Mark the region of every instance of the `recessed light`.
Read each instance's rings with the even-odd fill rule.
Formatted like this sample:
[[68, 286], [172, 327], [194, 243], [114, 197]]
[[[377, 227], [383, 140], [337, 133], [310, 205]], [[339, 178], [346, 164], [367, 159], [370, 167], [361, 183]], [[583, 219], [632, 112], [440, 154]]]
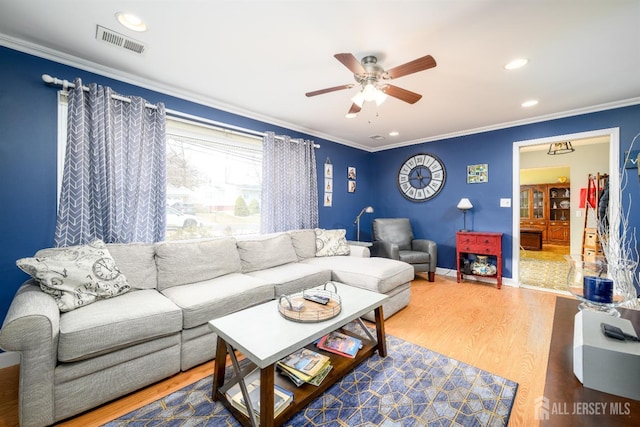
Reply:
[[351, 119], [356, 117], [358, 115], [355, 113], [349, 113], [345, 115], [346, 118]]
[[507, 70], [514, 70], [522, 67], [528, 63], [528, 60], [525, 58], [518, 58], [514, 60], [513, 60], [505, 65], [504, 68]]
[[147, 30], [147, 25], [142, 19], [135, 15], [130, 13], [122, 12], [118, 12], [115, 16], [120, 24], [133, 31], [142, 32]]
[[536, 100], [529, 100], [522, 103], [521, 106], [527, 108], [525, 107], [530, 107], [534, 106], [538, 104], [538, 101]]
[[399, 134], [399, 132], [397, 131], [391, 131], [390, 133], [389, 131], [389, 136], [398, 136]]

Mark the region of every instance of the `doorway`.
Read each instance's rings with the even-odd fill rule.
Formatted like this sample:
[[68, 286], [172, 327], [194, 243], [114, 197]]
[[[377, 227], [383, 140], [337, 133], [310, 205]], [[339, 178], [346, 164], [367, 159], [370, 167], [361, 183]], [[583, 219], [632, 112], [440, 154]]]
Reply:
[[[618, 172], [619, 152], [619, 128], [613, 128], [544, 138], [513, 142], [513, 196], [514, 204], [520, 202], [521, 188], [521, 168], [528, 163], [524, 153], [538, 151], [540, 168], [544, 164], [549, 167], [558, 166], [564, 164], [571, 168], [568, 178], [571, 193], [570, 202], [570, 242], [568, 246], [568, 253], [581, 253], [584, 222], [583, 211], [580, 210], [580, 189], [586, 187], [588, 174], [597, 172], [610, 174], [610, 193], [612, 197], [609, 208], [616, 210], [619, 202], [619, 180], [618, 173], [610, 173], [610, 171]], [[521, 252], [521, 209], [513, 209], [513, 220], [512, 279], [519, 286], [527, 286], [526, 282], [521, 284], [521, 270], [527, 262], [525, 258], [540, 258], [543, 253], [535, 254], [531, 251]], [[551, 143], [571, 141], [576, 151], [572, 153], [547, 157], [546, 153]], [[540, 289], [563, 293], [567, 293], [561, 285], [547, 287], [541, 286]], [[557, 264], [555, 268], [563, 267], [554, 257]], [[608, 158], [603, 160], [603, 151]], [[564, 249], [548, 247], [552, 249]]]

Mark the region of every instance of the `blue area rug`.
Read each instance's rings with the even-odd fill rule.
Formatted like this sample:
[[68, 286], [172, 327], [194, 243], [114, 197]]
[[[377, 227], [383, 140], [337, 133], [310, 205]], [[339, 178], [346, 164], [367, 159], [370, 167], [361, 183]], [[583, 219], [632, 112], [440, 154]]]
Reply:
[[[518, 385], [514, 382], [400, 339], [387, 335], [388, 355], [384, 359], [376, 354], [360, 365], [287, 422], [285, 426], [460, 426], [507, 426]], [[107, 424], [108, 427], [135, 426], [241, 426], [222, 404], [211, 400], [211, 389], [212, 377], [209, 376], [162, 399], [143, 407]]]

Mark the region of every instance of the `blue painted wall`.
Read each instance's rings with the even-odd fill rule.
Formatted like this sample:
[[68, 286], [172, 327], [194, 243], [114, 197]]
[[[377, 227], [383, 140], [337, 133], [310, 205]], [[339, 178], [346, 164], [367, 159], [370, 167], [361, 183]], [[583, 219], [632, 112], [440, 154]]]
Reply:
[[[358, 190], [354, 193], [347, 192], [347, 166], [356, 167], [360, 178], [369, 175], [369, 153], [329, 141], [215, 109], [132, 85], [6, 48], [0, 47], [0, 81], [6, 82], [0, 85], [0, 199], [2, 203], [0, 210], [0, 319], [4, 319], [16, 290], [28, 276], [20, 271], [15, 264], [16, 259], [33, 255], [39, 249], [52, 246], [56, 219], [57, 147], [57, 87], [49, 86], [42, 81], [41, 74], [47, 74], [69, 80], [79, 77], [86, 83], [97, 83], [110, 86], [118, 93], [141, 96], [152, 103], [165, 102], [166, 108], [261, 132], [269, 131], [313, 140], [322, 146], [316, 151], [318, 174], [322, 177], [324, 160], [329, 157], [334, 166], [334, 199], [332, 208], [322, 207], [322, 192], [320, 192], [320, 228], [346, 228], [350, 239], [355, 239], [353, 220], [362, 207], [371, 203], [368, 179], [358, 179]], [[363, 217], [362, 226], [369, 230], [369, 225]]]
[[[323, 178], [323, 164], [328, 156], [334, 167], [333, 207], [322, 207], [322, 189], [319, 194], [320, 228], [346, 228], [348, 239], [355, 239], [356, 231], [353, 221], [363, 207], [373, 205], [375, 213], [362, 215], [361, 223], [361, 240], [370, 239], [371, 219], [375, 217], [408, 216], [414, 225], [416, 236], [434, 239], [439, 245], [439, 267], [453, 268], [455, 264], [454, 232], [462, 226], [462, 216], [455, 207], [461, 196], [473, 200], [474, 208], [467, 216], [468, 225], [474, 229], [504, 232], [505, 277], [511, 277], [511, 209], [498, 208], [498, 199], [511, 196], [512, 142], [522, 140], [606, 128], [621, 127], [621, 154], [628, 148], [632, 139], [640, 130], [640, 106], [636, 106], [423, 144], [376, 153], [370, 153], [208, 107], [5, 48], [0, 47], [0, 92], [0, 267], [0, 319], [4, 319], [14, 293], [27, 276], [15, 266], [16, 259], [32, 255], [39, 249], [53, 245], [56, 205], [57, 109], [56, 88], [45, 85], [40, 78], [43, 73], [70, 80], [80, 76], [85, 83], [94, 82], [112, 87], [119, 93], [142, 96], [150, 102], [164, 102], [167, 108], [262, 132], [269, 130], [297, 137], [312, 139], [322, 147], [316, 152], [319, 178]], [[432, 152], [442, 159], [447, 168], [447, 181], [441, 193], [429, 202], [413, 203], [403, 198], [396, 188], [396, 175], [398, 168], [407, 157], [419, 152]], [[489, 163], [489, 184], [466, 184], [466, 165]], [[357, 167], [357, 189], [354, 194], [347, 191], [347, 170], [348, 166]], [[623, 199], [638, 198], [638, 182], [632, 178]], [[640, 227], [640, 206], [632, 205], [631, 226]]]
[[[455, 232], [463, 227], [463, 218], [456, 206], [462, 197], [470, 198], [474, 207], [467, 215], [467, 228], [479, 231], [503, 232], [504, 277], [512, 277], [512, 209], [499, 207], [499, 198], [512, 198], [512, 142], [616, 127], [620, 127], [620, 164], [633, 139], [640, 131], [640, 105], [628, 107], [482, 133], [400, 148], [372, 154], [373, 186], [376, 190], [375, 204], [376, 216], [385, 217], [405, 216], [410, 217], [416, 236], [435, 240], [438, 244], [438, 267], [455, 269]], [[447, 178], [443, 190], [434, 198], [426, 202], [414, 203], [405, 199], [396, 188], [396, 175], [400, 166], [409, 156], [423, 152], [436, 154], [446, 166]], [[631, 177], [622, 198], [626, 206], [630, 198], [634, 201], [629, 212], [629, 227], [640, 228], [640, 193], [636, 170], [631, 170]], [[489, 182], [480, 184], [466, 184], [466, 165], [485, 164], [489, 166]], [[640, 139], [634, 146], [634, 150], [640, 149]]]

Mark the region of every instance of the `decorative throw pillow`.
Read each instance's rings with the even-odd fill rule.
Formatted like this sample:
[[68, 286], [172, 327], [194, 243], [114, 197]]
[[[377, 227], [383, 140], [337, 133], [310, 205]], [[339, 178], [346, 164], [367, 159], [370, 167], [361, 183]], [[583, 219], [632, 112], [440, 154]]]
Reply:
[[350, 249], [345, 237], [346, 233], [345, 229], [326, 230], [324, 229], [315, 229], [316, 239], [316, 256], [319, 257], [327, 256], [346, 255], [350, 255]]
[[104, 242], [100, 240], [96, 240], [87, 245], [59, 248], [47, 251], [47, 255], [20, 259], [16, 261], [17, 266], [35, 279], [43, 291], [54, 298], [61, 312], [66, 312], [91, 303], [99, 299], [104, 299], [123, 294], [131, 289], [126, 278], [117, 267]]

